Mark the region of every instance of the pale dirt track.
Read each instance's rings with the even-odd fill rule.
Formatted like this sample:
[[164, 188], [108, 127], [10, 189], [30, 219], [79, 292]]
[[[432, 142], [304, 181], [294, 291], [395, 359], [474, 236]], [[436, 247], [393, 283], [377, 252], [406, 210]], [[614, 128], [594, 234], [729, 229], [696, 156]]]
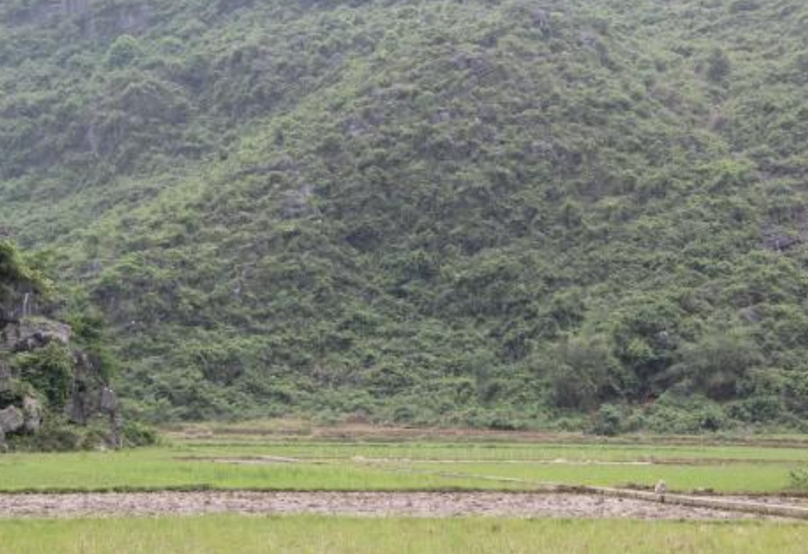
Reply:
[[475, 493], [421, 492], [226, 492], [209, 492], [101, 493], [70, 494], [36, 494], [0, 495], [0, 518], [56, 518], [219, 514], [306, 514], [360, 516], [450, 517], [463, 516], [486, 516], [556, 518], [612, 518], [654, 520], [707, 520], [752, 519], [760, 516], [709, 509], [660, 504], [630, 499], [610, 498], [593, 495], [558, 493]]

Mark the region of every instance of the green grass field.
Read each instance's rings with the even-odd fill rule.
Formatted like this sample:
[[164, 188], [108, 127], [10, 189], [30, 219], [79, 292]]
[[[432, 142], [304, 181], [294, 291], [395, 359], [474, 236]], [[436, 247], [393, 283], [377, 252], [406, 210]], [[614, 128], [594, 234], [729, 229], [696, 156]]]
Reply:
[[0, 521], [0, 552], [12, 554], [228, 554], [268, 554], [387, 554], [507, 553], [554, 554], [683, 554], [803, 554], [808, 536], [808, 526], [787, 524], [734, 523], [730, 524], [661, 522], [461, 519], [443, 520], [333, 518], [315, 517], [259, 517], [215, 516], [216, 517], [56, 521], [48, 520], [22, 521]]
[[[40, 490], [45, 491], [74, 490], [96, 491], [114, 489], [151, 490], [174, 488], [248, 489], [273, 490], [404, 490], [423, 489], [430, 490], [494, 488], [517, 488], [519, 484], [505, 485], [473, 478], [458, 478], [435, 475], [412, 474], [351, 463], [276, 463], [261, 465], [236, 465], [203, 460], [197, 461], [183, 459], [198, 454], [195, 450], [163, 448], [114, 453], [26, 454], [0, 457], [0, 491]], [[230, 455], [225, 448], [217, 452], [220, 456]], [[206, 456], [212, 452], [206, 449]]]
[[56, 454], [15, 454], [0, 457], [0, 491], [27, 491], [192, 488], [278, 490], [387, 490], [528, 489], [548, 484], [617, 486], [650, 485], [663, 478], [671, 490], [688, 491], [707, 489], [730, 493], [770, 493], [786, 491], [791, 485], [791, 472], [808, 466], [808, 448], [727, 444], [681, 445], [504, 441], [482, 440], [431, 440], [367, 441], [357, 437], [340, 441], [333, 440], [215, 435], [209, 439], [174, 437], [166, 446], [119, 452], [95, 452]]

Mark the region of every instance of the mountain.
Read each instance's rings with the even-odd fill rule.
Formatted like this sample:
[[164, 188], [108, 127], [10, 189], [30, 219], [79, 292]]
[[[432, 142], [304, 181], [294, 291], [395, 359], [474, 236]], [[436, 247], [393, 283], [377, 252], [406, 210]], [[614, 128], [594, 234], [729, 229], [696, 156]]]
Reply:
[[22, 246], [52, 252], [54, 273], [81, 286], [115, 329], [118, 357], [126, 362], [118, 383], [130, 412], [158, 421], [309, 413], [326, 420], [350, 415], [385, 422], [504, 427], [590, 428], [605, 433], [638, 429], [685, 432], [755, 426], [802, 428], [808, 411], [808, 197], [808, 33], [808, 5], [798, 0], [513, 0], [491, 1], [299, 0], [9, 0], [0, 7], [0, 223]]

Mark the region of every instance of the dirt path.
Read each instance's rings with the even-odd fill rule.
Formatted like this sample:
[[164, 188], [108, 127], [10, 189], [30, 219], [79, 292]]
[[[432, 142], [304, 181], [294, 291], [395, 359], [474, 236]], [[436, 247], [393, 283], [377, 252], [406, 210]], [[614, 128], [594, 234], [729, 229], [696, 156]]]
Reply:
[[260, 514], [302, 514], [373, 516], [447, 517], [472, 515], [487, 516], [566, 518], [605, 518], [699, 520], [749, 519], [757, 516], [707, 509], [658, 504], [637, 500], [564, 493], [479, 493], [297, 492], [193, 492], [48, 494], [0, 495], [0, 518], [36, 517], [59, 518], [86, 517], [212, 514], [217, 513]]

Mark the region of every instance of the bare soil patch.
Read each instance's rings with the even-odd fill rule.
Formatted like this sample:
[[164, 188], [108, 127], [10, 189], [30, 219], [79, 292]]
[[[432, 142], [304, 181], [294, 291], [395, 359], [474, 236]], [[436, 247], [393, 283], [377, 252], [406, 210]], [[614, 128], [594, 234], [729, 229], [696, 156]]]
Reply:
[[218, 463], [240, 465], [288, 464], [296, 464], [301, 463], [316, 464], [321, 462], [317, 459], [302, 459], [273, 456], [181, 456], [173, 458], [178, 461]]
[[612, 466], [641, 466], [654, 465], [648, 461], [610, 461], [588, 460], [508, 460], [492, 459], [492, 460], [425, 458], [412, 459], [408, 458], [387, 458], [356, 456], [352, 457], [325, 456], [292, 458], [288, 457], [250, 455], [246, 456], [183, 456], [174, 458], [179, 461], [219, 463], [238, 465], [255, 465], [284, 463], [297, 464], [325, 464], [350, 462], [351, 463], [373, 465], [421, 463], [455, 465], [473, 465], [489, 463], [516, 465], [564, 465], [587, 466], [597, 465]]
[[289, 457], [252, 455], [242, 456], [208, 456], [200, 455], [175, 457], [179, 461], [189, 461], [223, 463], [242, 465], [288, 463], [298, 463], [317, 464], [349, 461], [353, 463], [380, 464], [422, 463], [456, 465], [504, 464], [509, 465], [540, 465], [597, 466], [642, 466], [661, 465], [694, 466], [773, 464], [794, 464], [793, 460], [784, 459], [728, 458], [654, 458], [631, 460], [561, 459], [497, 459], [441, 458], [431, 457], [409, 458], [404, 457], [392, 458], [356, 456], [311, 456]]
[[106, 493], [0, 495], [0, 518], [57, 518], [213, 514], [222, 513], [253, 514], [316, 514], [323, 515], [435, 517], [482, 516], [553, 518], [619, 518], [649, 520], [710, 520], [753, 519], [761, 516], [710, 509], [659, 504], [637, 500], [593, 495], [560, 493], [543, 493], [367, 492], [211, 492]]

